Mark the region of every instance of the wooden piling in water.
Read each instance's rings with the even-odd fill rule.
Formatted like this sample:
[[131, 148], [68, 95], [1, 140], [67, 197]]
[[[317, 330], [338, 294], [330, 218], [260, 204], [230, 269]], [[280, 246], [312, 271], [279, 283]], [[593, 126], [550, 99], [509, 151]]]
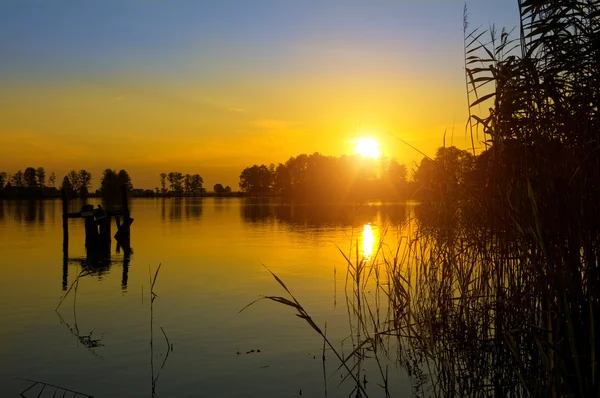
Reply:
[[130, 217], [130, 213], [128, 205], [127, 188], [124, 184], [121, 189], [122, 204], [123, 218], [123, 222], [121, 226], [123, 229], [122, 241], [121, 245], [122, 245], [125, 255], [128, 256], [131, 250], [130, 247], [130, 226], [132, 221], [133, 221]]
[[68, 258], [68, 242], [69, 238], [68, 229], [68, 201], [67, 194], [65, 188], [61, 188], [62, 211], [63, 231], [63, 252]]
[[110, 214], [106, 214], [97, 219], [99, 230], [99, 234], [100, 240], [101, 250], [106, 253], [110, 253], [112, 235], [111, 237], [111, 219]]
[[79, 212], [68, 213], [68, 197], [66, 189], [61, 189], [63, 230], [63, 277], [62, 284], [63, 290], [67, 290], [68, 280], [68, 265], [69, 261], [68, 252], [69, 237], [68, 218], [83, 218], [85, 227], [85, 243], [87, 254], [87, 264], [93, 266], [108, 266], [110, 260], [111, 242], [111, 221], [114, 216], [118, 230], [114, 236], [117, 242], [116, 250], [118, 254], [123, 247], [124, 257], [124, 262], [122, 280], [122, 286], [125, 290], [127, 285], [130, 256], [132, 252], [130, 244], [130, 227], [133, 221], [130, 215], [127, 196], [127, 188], [122, 186], [122, 209], [115, 211], [104, 209], [99, 205], [97, 209], [90, 205], [84, 205]]
[[62, 213], [63, 239], [63, 261], [62, 284], [62, 289], [64, 292], [67, 288], [68, 282], [68, 242], [69, 238], [68, 229], [68, 200], [65, 188], [61, 188]]

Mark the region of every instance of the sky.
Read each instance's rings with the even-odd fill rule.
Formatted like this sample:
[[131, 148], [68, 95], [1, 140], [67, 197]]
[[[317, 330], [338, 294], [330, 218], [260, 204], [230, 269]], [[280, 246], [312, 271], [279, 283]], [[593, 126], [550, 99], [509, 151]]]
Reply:
[[[353, 139], [368, 136], [378, 140], [384, 155], [414, 168], [423, 156], [397, 138], [432, 156], [444, 142], [466, 149], [471, 143], [464, 133], [467, 116], [463, 52], [463, 2], [451, 0], [236, 0], [106, 0], [100, 1], [62, 0], [1, 0], [0, 11], [0, 170], [11, 174], [28, 166], [45, 168], [47, 173], [55, 172], [58, 182], [71, 169], [91, 171], [97, 188], [103, 169], [127, 169], [135, 187], [151, 189], [159, 185], [158, 173], [173, 171], [201, 175], [209, 191], [217, 182], [237, 190], [241, 169], [252, 165], [285, 162], [290, 156], [316, 152], [336, 156], [353, 153]], [[470, 27], [515, 27], [518, 23], [517, 0], [479, 0], [467, 2]]]

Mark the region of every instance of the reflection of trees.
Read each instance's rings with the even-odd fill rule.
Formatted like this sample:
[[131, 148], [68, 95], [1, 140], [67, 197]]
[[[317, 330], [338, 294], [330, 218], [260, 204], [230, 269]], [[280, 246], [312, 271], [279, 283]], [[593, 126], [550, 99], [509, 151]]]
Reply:
[[45, 202], [41, 200], [37, 202], [37, 208], [38, 206], [37, 213], [37, 218], [38, 224], [43, 225], [45, 221]]
[[203, 209], [203, 198], [194, 198], [196, 197], [190, 198], [189, 197], [184, 199], [184, 203], [185, 213], [186, 219], [200, 219], [202, 215]]
[[247, 199], [240, 209], [241, 216], [244, 221], [252, 223], [283, 222], [287, 224], [317, 227], [326, 226], [339, 226], [344, 227], [362, 225], [371, 222], [379, 216], [383, 222], [387, 222], [396, 225], [406, 221], [406, 205], [392, 204], [359, 205], [345, 204], [327, 205], [321, 204], [297, 205]]
[[184, 199], [180, 197], [176, 197], [171, 200], [171, 205], [169, 209], [169, 219], [172, 221], [177, 221], [181, 220], [182, 216], [182, 207], [184, 200]]
[[25, 201], [12, 201], [6, 202], [6, 209], [4, 203], [0, 203], [0, 220], [4, 218], [8, 215], [14, 214], [14, 219], [16, 222], [31, 225], [36, 223], [43, 224], [45, 220], [45, 216], [46, 208], [44, 200], [27, 200]]
[[168, 209], [168, 217], [170, 221], [181, 221], [184, 216], [188, 220], [197, 220], [201, 218], [203, 213], [203, 198], [193, 197], [175, 197], [167, 199], [163, 198], [161, 201], [161, 220], [164, 222], [167, 218], [167, 207]]
[[230, 199], [215, 197], [213, 200], [213, 207], [215, 212], [218, 213], [222, 213], [225, 208], [226, 207], [230, 205], [231, 201]]

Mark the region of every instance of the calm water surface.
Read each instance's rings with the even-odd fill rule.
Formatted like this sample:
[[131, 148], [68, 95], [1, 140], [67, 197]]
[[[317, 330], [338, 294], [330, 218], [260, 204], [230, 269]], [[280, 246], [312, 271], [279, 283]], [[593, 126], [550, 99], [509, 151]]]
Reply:
[[[241, 199], [204, 198], [200, 199], [135, 199], [131, 202], [133, 254], [128, 262], [113, 246], [110, 262], [90, 269], [94, 274], [80, 278], [76, 295], [71, 292], [57, 312], [54, 308], [86, 264], [82, 220], [70, 220], [70, 242], [67, 266], [63, 268], [61, 203], [57, 201], [0, 201], [0, 397], [16, 397], [29, 385], [20, 378], [44, 381], [98, 397], [151, 397], [154, 377], [156, 397], [264, 397], [326, 396], [321, 355], [322, 339], [288, 307], [263, 300], [238, 314], [239, 310], [261, 295], [285, 295], [282, 289], [261, 264], [266, 265], [281, 278], [322, 328], [326, 321], [328, 337], [346, 354], [352, 351], [344, 293], [346, 265], [336, 246], [348, 251], [351, 237], [359, 242], [360, 251], [368, 256], [383, 232], [387, 243], [394, 246], [411, 209], [405, 205], [309, 206], [260, 205]], [[339, 386], [343, 372], [334, 373], [340, 363], [328, 352], [326, 367], [328, 397], [347, 397], [353, 386], [348, 382]], [[411, 384], [403, 369], [389, 362], [391, 396], [411, 396]], [[376, 366], [365, 362], [369, 396], [383, 396]], [[153, 355], [151, 351], [149, 277], [162, 264], [154, 290], [158, 296], [154, 302]], [[98, 347], [87, 347], [77, 336], [91, 335], [92, 340], [100, 338]], [[163, 329], [173, 348], [162, 368], [168, 348]]]

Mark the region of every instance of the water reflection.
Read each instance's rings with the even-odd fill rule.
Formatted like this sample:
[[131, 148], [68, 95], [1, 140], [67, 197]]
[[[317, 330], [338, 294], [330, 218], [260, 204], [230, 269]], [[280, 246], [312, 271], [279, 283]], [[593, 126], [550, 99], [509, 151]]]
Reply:
[[[3, 259], [16, 264], [25, 258], [24, 267], [11, 267], [3, 278], [15, 302], [26, 302], [21, 297], [34, 296], [40, 308], [54, 308], [61, 286], [64, 294], [83, 271], [87, 277], [81, 280], [77, 302], [78, 324], [70, 313], [74, 301], [65, 302], [61, 308], [62, 326], [78, 344], [94, 349], [108, 361], [117, 360], [135, 367], [142, 361], [137, 353], [124, 359], [118, 348], [130, 344], [137, 347], [140, 333], [148, 333], [148, 263], [163, 262], [172, 266], [164, 269], [166, 283], [182, 288], [170, 289], [167, 296], [171, 319], [181, 324], [173, 339], [185, 347], [181, 363], [191, 363], [205, 356], [202, 379], [217, 396], [238, 396], [233, 385], [230, 392], [212, 381], [235, 365], [235, 371], [246, 372], [254, 379], [265, 373], [264, 369], [249, 373], [249, 364], [242, 360], [232, 363], [222, 352], [235, 353], [238, 345], [247, 345], [246, 330], [256, 334], [267, 333], [279, 316], [275, 313], [256, 311], [261, 318], [260, 326], [239, 317], [226, 322], [249, 300], [274, 285], [257, 277], [247, 263], [266, 264], [290, 263], [290, 268], [277, 269], [286, 277], [300, 269], [303, 277], [288, 279], [302, 291], [322, 304], [320, 320], [331, 320], [330, 325], [347, 325], [345, 314], [331, 307], [331, 295], [339, 297], [344, 280], [338, 275], [332, 286], [330, 267], [344, 262], [332, 243], [340, 244], [345, 252], [346, 236], [353, 233], [354, 243], [358, 239], [359, 251], [373, 260], [384, 227], [406, 221], [406, 206], [381, 204], [292, 206], [270, 201], [264, 202], [233, 198], [160, 198], [156, 199], [132, 199], [130, 208], [136, 220], [131, 231], [138, 251], [130, 258], [115, 254], [114, 241], [108, 257], [90, 258], [86, 257], [84, 220], [69, 220], [71, 253], [60, 254], [61, 202], [54, 200], [38, 201], [33, 207], [26, 201], [0, 201], [1, 230]], [[283, 327], [284, 340], [269, 339], [272, 351], [288, 355], [289, 341], [299, 341], [297, 349], [311, 352], [314, 347], [303, 341], [295, 322]], [[159, 369], [168, 352], [162, 352], [165, 340], [161, 326], [169, 333], [169, 325], [154, 319], [154, 372]], [[47, 277], [50, 282], [25, 291], [19, 288], [19, 280], [26, 280], [30, 268]], [[26, 350], [27, 362], [34, 363], [34, 359], [53, 360], [54, 350], [43, 345], [39, 351]], [[201, 291], [217, 299], [203, 301], [199, 310], [190, 308], [187, 296], [190, 291]], [[96, 350], [102, 331], [109, 333], [117, 329], [131, 331], [127, 333], [112, 333], [114, 345]], [[91, 362], [83, 365], [88, 373], [95, 372], [103, 379], [113, 381], [109, 366], [98, 368]], [[278, 375], [266, 376], [266, 384], [273, 384], [272, 389], [281, 392], [288, 380]], [[20, 321], [29, 310], [24, 307], [0, 306], [7, 313]], [[110, 386], [98, 381], [95, 395], [111, 396]], [[183, 395], [177, 385], [167, 381], [163, 389], [177, 396]], [[45, 330], [45, 318], [30, 316], [38, 330]], [[275, 361], [267, 349], [255, 360]], [[223, 282], [238, 289], [234, 296], [223, 287]], [[29, 213], [28, 220], [37, 220], [34, 228], [26, 227], [25, 216]], [[70, 211], [79, 211], [82, 202], [72, 201]], [[29, 371], [23, 359], [18, 370], [23, 375]], [[140, 311], [140, 285], [144, 294], [144, 311]], [[310, 360], [297, 366], [304, 369], [318, 362]], [[33, 330], [24, 320], [19, 330]], [[256, 396], [280, 396], [284, 394], [255, 393]], [[89, 203], [95, 207], [101, 200], [91, 197]], [[219, 325], [205, 331], [201, 324]], [[118, 284], [131, 291], [123, 295]], [[140, 389], [136, 380], [130, 389]], [[176, 368], [179, 374], [186, 374], [185, 369]], [[68, 340], [65, 346], [69, 351], [72, 344]], [[136, 396], [129, 389], [126, 396]], [[201, 313], [201, 318], [189, 315]], [[149, 358], [144, 350], [143, 359]]]
[[9, 219], [23, 225], [32, 226], [36, 224], [42, 226], [46, 220], [47, 212], [49, 212], [53, 220], [54, 218], [54, 208], [52, 200], [16, 200], [6, 201], [0, 200], [0, 221], [8, 221]]
[[[203, 198], [189, 198], [176, 197], [172, 198], [163, 198], [161, 201], [161, 220], [163, 223], [167, 221], [180, 221], [185, 217], [186, 220], [198, 220], [202, 217], [203, 211]], [[168, 218], [166, 217], [168, 212]]]
[[380, 203], [360, 204], [337, 204], [325, 205], [321, 204], [307, 205], [293, 205], [280, 203], [270, 200], [258, 200], [246, 199], [240, 208], [240, 217], [247, 223], [267, 223], [282, 222], [292, 226], [321, 227], [328, 226], [351, 227], [368, 224], [376, 220], [383, 223], [393, 225], [399, 225], [405, 222], [407, 217], [407, 207], [403, 204], [384, 204]]
[[123, 291], [127, 291], [127, 286], [129, 266], [131, 260], [130, 256], [126, 255], [122, 259], [112, 259], [109, 254], [107, 257], [89, 255], [85, 257], [71, 258], [67, 258], [63, 260], [62, 287], [63, 291], [67, 290], [68, 284], [68, 280], [69, 266], [76, 266], [87, 275], [97, 276], [98, 280], [102, 280], [105, 275], [108, 274], [111, 268], [115, 264], [122, 263], [122, 270], [121, 287]]
[[379, 233], [375, 231], [371, 224], [364, 224], [361, 236], [361, 254], [366, 260], [370, 260], [375, 250], [378, 239], [379, 238], [375, 235], [379, 235]]

